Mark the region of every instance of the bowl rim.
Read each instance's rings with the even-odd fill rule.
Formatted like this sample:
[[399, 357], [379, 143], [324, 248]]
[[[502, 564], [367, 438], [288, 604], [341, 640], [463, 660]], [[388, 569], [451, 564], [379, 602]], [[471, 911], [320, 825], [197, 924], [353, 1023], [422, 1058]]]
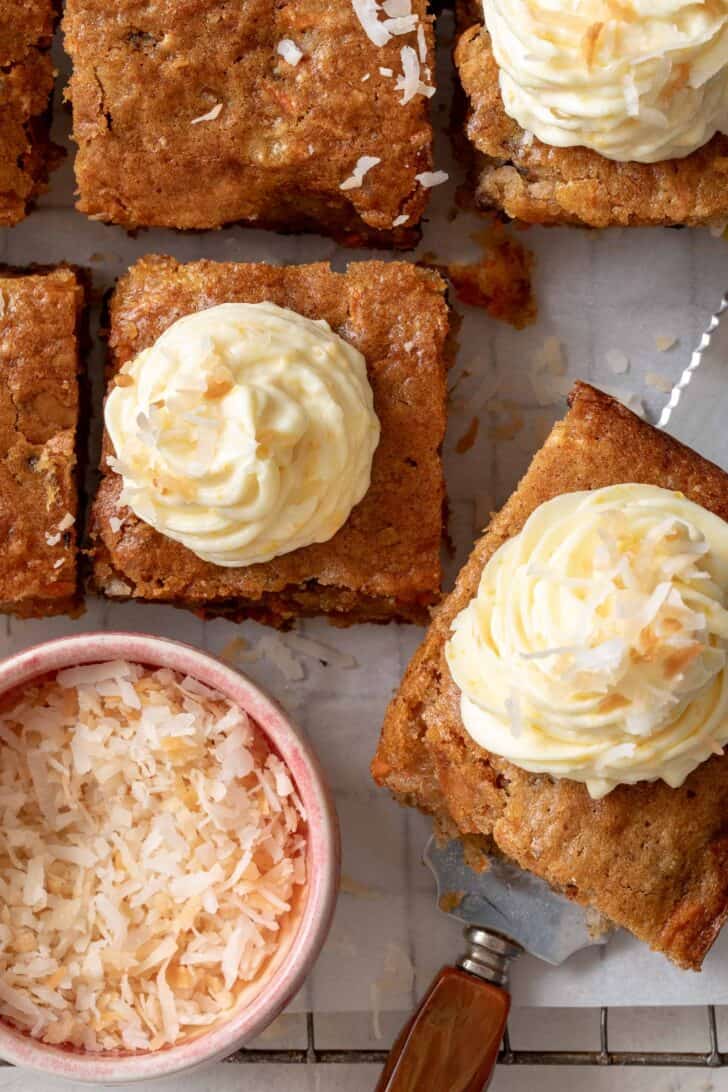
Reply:
[[338, 893], [341, 857], [339, 827], [336, 811], [318, 759], [288, 713], [249, 678], [207, 652], [168, 638], [127, 631], [95, 631], [52, 639], [32, 646], [0, 661], [0, 696], [34, 678], [66, 668], [121, 659], [154, 667], [168, 667], [198, 679], [240, 705], [253, 719], [289, 768], [306, 811], [308, 840], [305, 897], [298, 924], [281, 964], [274, 971], [247, 1005], [221, 1024], [191, 1040], [155, 1051], [136, 1055], [111, 1055], [76, 1052], [37, 1041], [0, 1020], [0, 1058], [54, 1076], [82, 1082], [124, 1083], [168, 1076], [223, 1058], [259, 1033], [278, 1015], [301, 986], [320, 951], [330, 927]]

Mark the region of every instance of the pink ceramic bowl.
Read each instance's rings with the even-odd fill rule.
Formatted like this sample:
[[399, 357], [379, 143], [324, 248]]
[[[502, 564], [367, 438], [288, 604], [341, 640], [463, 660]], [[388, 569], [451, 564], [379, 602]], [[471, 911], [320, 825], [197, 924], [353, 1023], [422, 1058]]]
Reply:
[[71, 666], [121, 659], [154, 667], [167, 667], [191, 676], [228, 697], [251, 716], [286, 763], [296, 785], [307, 814], [308, 836], [308, 877], [300, 907], [267, 970], [241, 1000], [236, 1011], [223, 1023], [184, 1043], [146, 1054], [110, 1055], [85, 1053], [44, 1044], [0, 1021], [0, 1057], [17, 1064], [76, 1081], [112, 1084], [146, 1080], [166, 1076], [223, 1058], [259, 1034], [276, 1017], [301, 986], [323, 944], [331, 922], [338, 889], [340, 858], [338, 823], [317, 759], [281, 708], [243, 676], [206, 654], [178, 642], [140, 634], [111, 632], [85, 634], [46, 642], [0, 662], [0, 696], [38, 677]]

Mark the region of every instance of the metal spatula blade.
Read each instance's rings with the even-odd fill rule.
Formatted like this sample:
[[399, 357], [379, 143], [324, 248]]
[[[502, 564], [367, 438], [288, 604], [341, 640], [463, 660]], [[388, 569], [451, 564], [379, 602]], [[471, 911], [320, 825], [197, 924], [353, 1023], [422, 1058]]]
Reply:
[[728, 468], [728, 313], [728, 293], [726, 293], [692, 355], [688, 365], [673, 388], [656, 425], [719, 466]]
[[[492, 859], [486, 871], [476, 872], [466, 863], [462, 844], [458, 839], [439, 846], [434, 836], [429, 839], [423, 859], [435, 876], [440, 909], [466, 924], [501, 934], [529, 953], [553, 965], [558, 965], [575, 952], [592, 944], [605, 942], [605, 934], [589, 927], [585, 909], [556, 893], [542, 880], [499, 858]], [[445, 904], [452, 900], [452, 910]]]

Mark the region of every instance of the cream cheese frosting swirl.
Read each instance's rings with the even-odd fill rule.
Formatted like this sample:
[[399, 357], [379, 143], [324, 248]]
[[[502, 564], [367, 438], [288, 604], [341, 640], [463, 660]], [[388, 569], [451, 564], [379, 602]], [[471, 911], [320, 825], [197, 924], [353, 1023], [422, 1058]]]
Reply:
[[122, 476], [121, 503], [128, 505], [139, 518], [210, 563], [230, 567], [261, 563], [309, 544], [327, 541], [340, 529], [369, 488], [373, 455], [381, 435], [363, 355], [321, 322], [269, 303], [226, 303], [181, 318], [123, 368], [105, 404], [105, 423], [116, 454], [110, 465]]
[[618, 784], [660, 779], [677, 788], [694, 768], [728, 744], [728, 523], [679, 494], [652, 486], [629, 484], [559, 496], [535, 509], [520, 533], [498, 549], [483, 571], [477, 594], [457, 617], [445, 652], [450, 671], [461, 692], [461, 713], [465, 728], [477, 744], [527, 770], [585, 782], [592, 797], [602, 797]]
[[612, 160], [650, 163], [688, 155], [706, 143], [715, 133], [728, 131], [728, 0], [484, 0], [484, 14], [500, 76], [500, 86], [506, 112], [525, 130], [536, 135], [545, 144], [557, 147], [585, 146]]

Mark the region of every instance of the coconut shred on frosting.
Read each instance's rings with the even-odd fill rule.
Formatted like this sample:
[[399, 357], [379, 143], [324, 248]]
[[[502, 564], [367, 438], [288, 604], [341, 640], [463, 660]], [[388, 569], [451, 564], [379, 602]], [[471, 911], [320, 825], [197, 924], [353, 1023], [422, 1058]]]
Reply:
[[128, 506], [138, 517], [208, 562], [227, 567], [263, 562], [307, 545], [328, 540], [340, 529], [370, 486], [372, 459], [381, 435], [363, 355], [321, 320], [315, 321], [268, 303], [227, 303], [181, 318], [123, 368], [105, 406], [105, 423], [116, 454], [110, 463], [123, 479], [120, 503]]
[[661, 779], [676, 788], [694, 768], [728, 744], [728, 524], [680, 494], [651, 486], [629, 484], [559, 496], [535, 509], [520, 533], [498, 549], [483, 571], [477, 594], [456, 618], [446, 652], [449, 669], [461, 692], [461, 715], [466, 730], [479, 745], [526, 770], [585, 782], [591, 797], [601, 797], [618, 785]]
[[484, 14], [500, 76], [500, 87], [506, 112], [525, 130], [533, 133], [545, 144], [558, 147], [585, 146], [612, 160], [648, 163], [687, 156], [728, 127], [728, 0], [484, 0]]

